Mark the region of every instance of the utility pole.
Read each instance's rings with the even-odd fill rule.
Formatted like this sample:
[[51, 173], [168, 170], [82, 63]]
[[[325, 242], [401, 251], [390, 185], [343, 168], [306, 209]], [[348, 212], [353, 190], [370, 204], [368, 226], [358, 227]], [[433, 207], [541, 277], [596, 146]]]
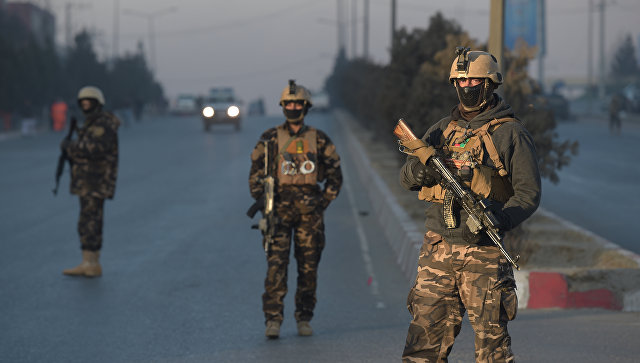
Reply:
[[592, 102], [591, 102], [593, 95], [592, 93], [593, 89], [593, 13], [594, 7], [593, 0], [589, 0], [588, 17], [588, 27], [587, 32], [588, 40], [587, 69], [588, 67], [587, 96], [587, 105], [589, 113], [592, 109]]
[[115, 62], [119, 54], [119, 19], [120, 11], [119, 0], [114, 0], [114, 22], [113, 35], [112, 54], [112, 58]]
[[544, 92], [545, 87], [544, 72], [544, 57], [546, 54], [546, 40], [545, 36], [546, 30], [546, 19], [545, 0], [538, 0], [537, 15], [537, 25], [538, 61], [538, 73], [540, 85]]
[[[496, 58], [503, 73], [505, 72], [503, 61], [504, 30], [504, 6], [505, 0], [491, 0], [490, 5], [490, 23], [488, 47], [488, 51]], [[502, 86], [500, 89], [505, 90]]]
[[598, 95], [600, 100], [604, 99], [605, 95], [605, 44], [605, 6], [606, 8], [605, 0], [600, 0], [599, 8], [600, 12], [600, 18], [599, 51], [599, 74]]
[[346, 42], [345, 37], [346, 33], [345, 28], [345, 14], [344, 0], [336, 0], [337, 7], [336, 5], [337, 12], [336, 16], [337, 22], [336, 21], [337, 27], [337, 33], [338, 55], [343, 51], [346, 57]]
[[154, 26], [155, 18], [164, 15], [177, 11], [177, 7], [173, 6], [168, 8], [163, 9], [152, 12], [143, 12], [129, 9], [125, 9], [123, 12], [124, 14], [136, 16], [144, 18], [148, 20], [149, 51], [150, 67], [152, 71], [156, 72], [157, 70], [156, 58], [155, 39], [155, 28]]
[[351, 0], [351, 49], [352, 47], [351, 54], [351, 58], [357, 58], [357, 0]]
[[368, 61], [369, 55], [369, 0], [364, 0], [363, 13], [363, 58]]
[[71, 48], [72, 44], [72, 21], [71, 16], [72, 18], [71, 12], [73, 8], [82, 9], [88, 7], [89, 5], [85, 3], [78, 3], [66, 2], [65, 5], [65, 44], [67, 48]]
[[71, 19], [70, 21], [71, 13], [71, 8], [72, 4], [70, 3], [65, 3], [65, 44], [67, 48], [71, 48]]
[[394, 45], [394, 41], [396, 30], [396, 24], [397, 6], [397, 2], [396, 0], [392, 0], [391, 3], [391, 48], [393, 53]]

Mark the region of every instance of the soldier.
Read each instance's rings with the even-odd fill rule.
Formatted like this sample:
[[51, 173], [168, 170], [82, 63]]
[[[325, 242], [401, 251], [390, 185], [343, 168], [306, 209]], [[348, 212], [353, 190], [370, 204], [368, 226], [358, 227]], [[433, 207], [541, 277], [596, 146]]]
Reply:
[[[295, 257], [298, 269], [295, 316], [299, 336], [312, 336], [312, 329], [308, 322], [312, 319], [316, 300], [317, 269], [325, 242], [323, 213], [331, 201], [337, 197], [342, 183], [340, 159], [335, 146], [324, 132], [304, 124], [304, 118], [311, 106], [310, 94], [306, 88], [289, 81], [289, 86], [282, 91], [280, 103], [287, 122], [262, 133], [261, 140], [268, 140], [268, 154], [269, 174], [275, 178], [275, 211], [277, 218], [274, 240], [267, 253], [267, 272], [265, 282], [265, 291], [262, 297], [266, 326], [265, 335], [269, 338], [278, 338], [283, 315], [283, 301], [287, 291], [287, 274], [291, 240], [293, 235]], [[263, 196], [264, 160], [265, 149], [264, 142], [259, 141], [251, 155], [252, 162], [249, 177], [250, 195], [257, 200]], [[318, 184], [324, 181], [324, 189]]]
[[71, 173], [71, 193], [79, 196], [80, 204], [80, 215], [78, 223], [78, 232], [80, 237], [83, 260], [81, 264], [73, 268], [62, 270], [65, 275], [75, 276], [96, 277], [101, 276], [102, 270], [99, 261], [99, 255], [102, 245], [103, 213], [105, 199], [113, 199], [117, 174], [118, 152], [118, 141], [117, 130], [120, 124], [120, 120], [110, 113], [103, 111], [105, 100], [101, 90], [92, 86], [87, 86], [80, 89], [77, 97], [79, 106], [85, 116], [85, 120], [82, 126], [77, 130], [77, 139], [72, 141], [64, 140], [61, 145], [62, 149], [66, 151], [72, 164]]
[[[424, 165], [414, 156], [409, 156], [401, 169], [400, 182], [406, 189], [419, 192], [419, 199], [431, 202], [426, 211], [426, 232], [420, 253], [417, 277], [407, 299], [408, 310], [412, 315], [403, 355], [403, 362], [445, 362], [461, 326], [463, 316], [466, 310], [475, 333], [475, 357], [477, 362], [512, 362], [511, 339], [507, 330], [507, 322], [515, 318], [517, 309], [516, 285], [511, 266], [485, 233], [473, 234], [466, 225], [468, 215], [457, 203], [447, 199], [450, 194], [437, 183], [439, 176], [432, 168]], [[515, 116], [510, 106], [494, 91], [503, 81], [496, 59], [489, 53], [460, 48], [451, 68], [449, 80], [456, 89], [459, 101], [450, 114], [428, 129], [422, 140], [438, 150], [450, 170], [456, 175], [477, 195], [491, 200], [500, 231], [508, 231], [523, 222], [537, 209], [540, 199], [541, 187], [536, 153], [532, 137]]]
[[614, 135], [620, 135], [621, 127], [621, 122], [620, 113], [623, 108], [623, 96], [617, 93], [615, 93], [611, 98], [609, 105], [609, 125], [610, 133]]

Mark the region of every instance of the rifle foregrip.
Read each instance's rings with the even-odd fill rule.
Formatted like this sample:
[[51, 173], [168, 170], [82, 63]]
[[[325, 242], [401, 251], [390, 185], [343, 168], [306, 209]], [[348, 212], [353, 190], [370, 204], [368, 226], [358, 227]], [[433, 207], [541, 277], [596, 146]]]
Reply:
[[429, 159], [435, 154], [435, 150], [432, 146], [428, 145], [422, 140], [417, 138], [413, 132], [403, 119], [400, 119], [394, 129], [394, 134], [405, 148], [411, 150], [410, 154], [419, 158], [422, 163], [426, 165]]
[[394, 135], [403, 143], [409, 141], [416, 140], [417, 138], [415, 135], [403, 119], [399, 119], [399, 120], [395, 127], [393, 131]]

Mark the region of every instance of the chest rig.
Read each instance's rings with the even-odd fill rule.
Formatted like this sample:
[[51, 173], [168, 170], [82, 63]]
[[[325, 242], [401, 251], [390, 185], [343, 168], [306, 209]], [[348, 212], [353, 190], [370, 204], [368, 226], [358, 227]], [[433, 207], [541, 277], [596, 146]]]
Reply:
[[280, 185], [288, 184], [301, 185], [310, 184], [314, 185], [317, 184], [318, 178], [317, 151], [317, 133], [315, 129], [311, 128], [307, 129], [302, 135], [297, 135], [291, 136], [286, 127], [277, 126], [277, 140], [279, 151], [276, 161], [277, 169], [278, 181]]
[[[504, 203], [513, 195], [513, 189], [509, 181], [507, 172], [501, 160], [491, 137], [492, 133], [505, 122], [516, 121], [512, 118], [493, 119], [478, 129], [467, 129], [458, 125], [457, 121], [451, 121], [443, 133], [444, 142], [442, 149], [445, 163], [448, 169], [470, 188], [473, 193], [482, 198], [487, 198]], [[457, 224], [453, 215], [453, 195], [438, 184], [432, 187], [422, 187], [418, 196], [420, 200], [444, 204], [445, 222], [449, 228], [454, 228]], [[486, 160], [491, 160], [493, 166], [487, 165]]]

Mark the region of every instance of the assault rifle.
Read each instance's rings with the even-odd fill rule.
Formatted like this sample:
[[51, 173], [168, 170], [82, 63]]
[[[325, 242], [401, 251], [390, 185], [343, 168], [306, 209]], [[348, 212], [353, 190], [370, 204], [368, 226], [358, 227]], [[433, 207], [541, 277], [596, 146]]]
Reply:
[[269, 175], [269, 140], [263, 140], [264, 146], [264, 162], [265, 166], [264, 170], [265, 176], [261, 181], [264, 187], [264, 191], [262, 197], [257, 200], [247, 211], [247, 215], [252, 219], [259, 210], [262, 212], [262, 217], [257, 224], [252, 225], [251, 229], [259, 229], [262, 233], [265, 239], [265, 243], [264, 248], [267, 255], [269, 254], [270, 247], [273, 242], [275, 235], [275, 227], [277, 220], [274, 209], [275, 187], [275, 180], [273, 176]]
[[[72, 161], [68, 156], [66, 150], [61, 150], [61, 153], [58, 159], [55, 176], [55, 186], [52, 191], [54, 195], [57, 195], [59, 184], [60, 179], [64, 169], [65, 162], [68, 161], [71, 167]], [[71, 117], [69, 130], [67, 134], [63, 140], [70, 141], [72, 137], [77, 127], [77, 120], [75, 117]]]
[[463, 208], [467, 212], [469, 216], [466, 222], [469, 229], [472, 233], [477, 234], [484, 231], [498, 248], [503, 255], [513, 266], [517, 271], [521, 268], [517, 265], [518, 255], [514, 260], [505, 249], [503, 245], [503, 238], [497, 226], [498, 220], [489, 208], [490, 204], [490, 200], [477, 198], [470, 190], [461, 184], [446, 166], [439, 156], [437, 156], [434, 147], [417, 138], [403, 119], [400, 119], [393, 131], [394, 135], [398, 138], [399, 148], [401, 152], [418, 157], [421, 162], [436, 171], [440, 177], [439, 183], [443, 189], [451, 192], [454, 198]]

